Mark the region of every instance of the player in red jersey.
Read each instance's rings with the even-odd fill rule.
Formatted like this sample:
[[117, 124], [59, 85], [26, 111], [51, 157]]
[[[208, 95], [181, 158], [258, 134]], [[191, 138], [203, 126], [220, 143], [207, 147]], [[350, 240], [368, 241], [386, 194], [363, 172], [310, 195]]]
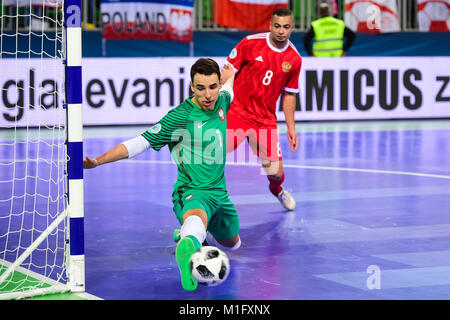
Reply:
[[294, 116], [296, 105], [299, 77], [302, 61], [301, 56], [289, 39], [294, 27], [292, 13], [289, 9], [276, 9], [272, 14], [269, 32], [250, 35], [243, 39], [231, 52], [227, 60], [237, 71], [234, 86], [234, 98], [228, 116], [228, 123], [227, 152], [232, 152], [246, 138], [254, 153], [259, 157], [269, 181], [269, 189], [279, 200], [286, 210], [291, 210], [295, 209], [296, 202], [290, 193], [281, 187], [285, 177], [278, 134], [276, 113], [277, 101], [281, 95], [287, 128], [287, 135], [290, 149], [294, 152], [298, 149], [298, 137], [295, 127], [295, 121]]

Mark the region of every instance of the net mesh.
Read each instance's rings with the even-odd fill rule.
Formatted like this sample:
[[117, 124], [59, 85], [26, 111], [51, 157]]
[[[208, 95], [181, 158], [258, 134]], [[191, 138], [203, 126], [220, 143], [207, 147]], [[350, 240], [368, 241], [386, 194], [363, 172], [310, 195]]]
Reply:
[[[27, 0], [3, 0], [1, 8], [0, 75], [0, 232], [0, 298], [12, 292], [25, 292], [38, 288], [46, 288], [66, 281], [66, 232], [67, 219], [61, 219], [55, 228], [49, 230], [49, 226], [66, 213], [67, 203], [66, 150], [65, 145], [66, 135], [65, 131], [64, 88], [63, 14], [61, 1]], [[9, 272], [11, 266], [24, 258], [24, 251], [27, 256], [13, 271]]]

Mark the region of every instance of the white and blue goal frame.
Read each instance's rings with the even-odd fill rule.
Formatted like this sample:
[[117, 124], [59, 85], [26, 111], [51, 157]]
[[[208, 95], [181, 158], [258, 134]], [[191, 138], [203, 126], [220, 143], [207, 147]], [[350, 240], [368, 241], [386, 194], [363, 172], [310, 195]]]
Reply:
[[72, 292], [83, 292], [85, 289], [85, 262], [84, 239], [84, 193], [83, 170], [83, 132], [82, 109], [82, 40], [81, 17], [81, 0], [64, 0], [64, 22], [66, 33], [66, 49], [65, 85], [66, 101], [65, 105], [67, 118], [66, 123], [67, 151], [68, 160], [67, 164], [68, 178], [68, 194], [69, 238], [68, 236], [69, 249], [67, 265], [68, 286]]
[[40, 284], [35, 287], [18, 288], [18, 291], [5, 291], [0, 293], [0, 299], [24, 298], [38, 295], [70, 291], [75, 292], [85, 292], [85, 262], [84, 239], [84, 194], [83, 171], [83, 132], [82, 109], [82, 70], [81, 63], [82, 57], [81, 0], [60, 0], [62, 5], [62, 12], [64, 16], [62, 34], [61, 54], [60, 58], [63, 64], [64, 90], [65, 94], [63, 106], [65, 110], [65, 173], [65, 191], [66, 199], [64, 209], [28, 247], [12, 262], [5, 261], [4, 271], [0, 276], [0, 284], [8, 284], [8, 280], [14, 277], [13, 273], [17, 270], [21, 273], [30, 274], [29, 270], [21, 268], [21, 264], [57, 229], [59, 225], [64, 224], [64, 259], [62, 268], [65, 272], [65, 278], [62, 274], [58, 281], [53, 280], [32, 272], [31, 277], [36, 277], [46, 285], [42, 286]]

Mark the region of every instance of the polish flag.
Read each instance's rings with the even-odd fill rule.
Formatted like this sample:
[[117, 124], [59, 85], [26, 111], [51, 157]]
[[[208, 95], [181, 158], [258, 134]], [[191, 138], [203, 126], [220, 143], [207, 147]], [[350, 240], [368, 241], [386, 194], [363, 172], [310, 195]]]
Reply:
[[270, 20], [272, 13], [275, 9], [288, 7], [288, 0], [215, 0], [214, 11], [214, 20], [217, 25], [244, 30], [265, 31], [269, 29]]

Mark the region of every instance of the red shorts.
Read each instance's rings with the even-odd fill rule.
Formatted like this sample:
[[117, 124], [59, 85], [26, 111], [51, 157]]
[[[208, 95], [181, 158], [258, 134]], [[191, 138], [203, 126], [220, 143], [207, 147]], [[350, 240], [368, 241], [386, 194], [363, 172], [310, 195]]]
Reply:
[[271, 128], [249, 124], [241, 119], [229, 113], [227, 116], [227, 152], [233, 152], [242, 142], [246, 138], [254, 154], [255, 154], [262, 160], [268, 160], [272, 162], [280, 161], [282, 160], [282, 156], [277, 127]]

